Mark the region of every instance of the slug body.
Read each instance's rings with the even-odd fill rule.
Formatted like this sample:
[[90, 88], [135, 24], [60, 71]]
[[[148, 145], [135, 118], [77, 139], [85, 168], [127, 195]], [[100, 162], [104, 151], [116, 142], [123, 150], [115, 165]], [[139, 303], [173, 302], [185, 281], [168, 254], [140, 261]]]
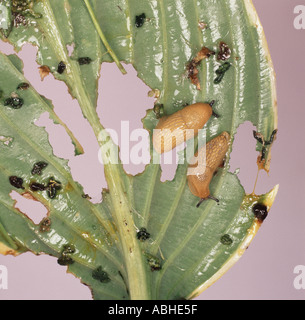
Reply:
[[183, 108], [185, 109], [180, 110], [169, 116], [165, 116], [160, 119], [158, 124], [154, 130], [153, 137], [153, 144], [156, 151], [160, 154], [167, 152], [173, 149], [178, 145], [192, 138], [198, 134], [198, 130], [202, 129], [213, 113], [212, 106], [208, 104], [202, 103], [196, 103]]
[[194, 195], [200, 198], [200, 201], [197, 206], [198, 208], [202, 202], [207, 199], [212, 199], [218, 202], [218, 199], [214, 198], [210, 194], [209, 186], [214, 174], [218, 167], [222, 165], [227, 152], [229, 147], [230, 136], [227, 132], [223, 132], [218, 136], [210, 141], [195, 154], [192, 162], [189, 166], [187, 176], [188, 184], [191, 191]]

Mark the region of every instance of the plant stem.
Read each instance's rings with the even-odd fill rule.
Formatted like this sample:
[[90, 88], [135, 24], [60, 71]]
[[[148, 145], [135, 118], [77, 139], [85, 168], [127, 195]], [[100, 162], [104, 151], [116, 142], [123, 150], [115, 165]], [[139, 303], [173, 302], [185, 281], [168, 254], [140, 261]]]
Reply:
[[89, 0], [84, 0], [86, 6], [96, 29], [103, 43], [111, 57], [118, 67], [122, 74], [126, 74], [127, 73], [114, 52], [110, 46], [97, 20], [96, 19], [95, 15], [91, 6]]
[[[113, 205], [113, 210], [112, 215], [120, 237], [128, 279], [127, 280], [131, 300], [146, 300], [151, 299], [147, 285], [147, 265], [135, 233], [134, 224], [131, 207], [126, 195], [124, 184], [121, 164], [117, 162], [118, 147], [114, 144], [109, 135], [103, 127], [97, 114], [96, 108], [92, 103], [83, 81], [78, 63], [70, 59], [65, 46], [48, 0], [43, 0], [44, 18], [40, 23], [45, 30], [53, 30], [45, 34], [50, 34], [49, 40], [53, 45], [60, 60], [68, 62], [66, 66], [66, 82], [71, 91], [71, 93], [78, 101], [84, 116], [90, 124], [98, 141], [101, 148], [101, 154], [103, 159], [105, 175]], [[91, 7], [88, 1], [84, 0], [90, 13], [102, 40], [122, 72], [126, 72], [109, 46], [95, 18]]]
[[118, 151], [118, 147], [114, 144], [106, 130], [103, 130], [100, 134], [100, 143], [102, 150], [102, 154], [105, 171], [105, 175], [113, 205], [113, 215], [119, 234], [123, 250], [126, 266], [128, 278], [130, 297], [133, 300], [150, 300], [150, 294], [148, 288], [147, 274], [145, 258], [142, 253], [139, 245], [139, 241], [136, 239], [134, 227], [134, 222], [131, 209], [130, 204], [127, 198], [123, 180], [121, 164], [118, 161], [117, 157]]

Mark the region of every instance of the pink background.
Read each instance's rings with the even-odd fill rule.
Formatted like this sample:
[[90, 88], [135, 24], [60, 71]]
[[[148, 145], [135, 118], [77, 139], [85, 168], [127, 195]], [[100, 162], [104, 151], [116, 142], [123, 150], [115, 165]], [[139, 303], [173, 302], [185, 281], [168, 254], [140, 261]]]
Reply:
[[[305, 265], [305, 227], [304, 209], [305, 205], [305, 172], [304, 168], [305, 146], [303, 140], [305, 128], [303, 121], [305, 94], [305, 65], [304, 61], [305, 43], [305, 30], [296, 30], [293, 25], [294, 17], [294, 6], [302, 4], [300, 0], [253, 0], [265, 30], [277, 76], [279, 123], [278, 138], [273, 146], [271, 169], [269, 176], [261, 172], [256, 191], [263, 194], [277, 184], [281, 184], [276, 201], [258, 234], [240, 261], [209, 289], [200, 295], [199, 299], [305, 299], [305, 289], [298, 290], [294, 288], [293, 281], [296, 276], [293, 272], [296, 265]], [[73, 176], [84, 185], [86, 193], [90, 194], [94, 201], [100, 201], [100, 188], [106, 186], [101, 166], [97, 158], [98, 147], [90, 128], [80, 113], [77, 103], [71, 99], [64, 84], [49, 76], [41, 83], [35, 61], [35, 48], [26, 45], [19, 55], [25, 61], [25, 75], [40, 93], [53, 100], [56, 113], [71, 129], [85, 148], [86, 155], [73, 158], [73, 147], [60, 128], [43, 116], [39, 123], [46, 125], [56, 155], [69, 158]], [[0, 300], [18, 299], [91, 299], [90, 290], [71, 274], [66, 274], [66, 268], [59, 266], [54, 258], [42, 255], [39, 258], [28, 252], [16, 258], [9, 256], [0, 256], [0, 264], [8, 268], [8, 290], [0, 290]], [[126, 66], [129, 75], [123, 77], [115, 66], [107, 64], [102, 67], [98, 108], [104, 127], [119, 130], [121, 120], [130, 120], [130, 130], [142, 127], [141, 120], [145, 114], [145, 109], [152, 108], [153, 100], [147, 97], [148, 88], [139, 80], [131, 66]], [[241, 168], [239, 176], [247, 192], [252, 192], [257, 170], [255, 161], [257, 156], [251, 125], [245, 123], [240, 129], [236, 138], [231, 161], [231, 169]], [[14, 53], [9, 45], [0, 43], [0, 50], [5, 53]], [[135, 167], [125, 166], [129, 172], [136, 173], [144, 169], [144, 165]], [[39, 221], [43, 214], [34, 209], [35, 217]], [[90, 170], [85, 172], [82, 168], [85, 163], [89, 164]], [[121, 96], [115, 93], [120, 86]], [[113, 115], [121, 115], [114, 119]]]

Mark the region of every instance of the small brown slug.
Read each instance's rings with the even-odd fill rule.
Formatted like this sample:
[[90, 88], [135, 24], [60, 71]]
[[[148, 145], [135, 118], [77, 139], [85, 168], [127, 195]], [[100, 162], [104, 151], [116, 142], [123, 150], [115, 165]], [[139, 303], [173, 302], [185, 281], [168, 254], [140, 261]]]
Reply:
[[[221, 134], [210, 141], [197, 152], [194, 156], [193, 160], [188, 168], [187, 178], [189, 187], [192, 193], [196, 196], [200, 198], [200, 200], [196, 207], [199, 207], [202, 202], [207, 199], [212, 199], [219, 203], [219, 200], [212, 196], [210, 194], [209, 186], [214, 174], [218, 167], [222, 165], [227, 152], [229, 148], [230, 136], [228, 132], [222, 132]], [[198, 154], [200, 154], [199, 161], [198, 158]]]
[[159, 121], [154, 131], [153, 136], [153, 144], [155, 149], [157, 153], [161, 154], [169, 151], [173, 149], [178, 145], [198, 135], [198, 130], [203, 128], [203, 127], [212, 116], [213, 112], [211, 104], [203, 103], [195, 103], [184, 108], [176, 112], [171, 115], [162, 117]]

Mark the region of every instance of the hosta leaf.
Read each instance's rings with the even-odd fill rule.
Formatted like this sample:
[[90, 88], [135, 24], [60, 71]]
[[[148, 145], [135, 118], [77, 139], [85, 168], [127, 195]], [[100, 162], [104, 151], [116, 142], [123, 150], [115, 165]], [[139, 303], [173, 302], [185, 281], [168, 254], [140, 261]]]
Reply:
[[[105, 174], [109, 190], [103, 192], [103, 203], [94, 205], [84, 196], [81, 186], [72, 179], [67, 162], [54, 156], [44, 129], [36, 126], [34, 122], [44, 110], [54, 117], [50, 101], [41, 97], [31, 88], [21, 93], [26, 104], [16, 111], [4, 105], [4, 99], [0, 104], [0, 165], [1, 183], [0, 241], [15, 254], [28, 250], [38, 253], [44, 252], [58, 257], [61, 264], [69, 264], [69, 270], [90, 286], [95, 299], [170, 299], [193, 298], [223, 274], [241, 255], [248, 246], [262, 222], [253, 214], [253, 205], [260, 203], [270, 210], [278, 187], [263, 195], [247, 195], [240, 183], [237, 174], [230, 172], [230, 154], [237, 128], [246, 121], [252, 122], [260, 136], [267, 142], [277, 126], [276, 100], [273, 68], [262, 29], [250, 0], [200, 0], [194, 1], [178, 0], [101, 0], [97, 1], [67, 0], [41, 0], [34, 3], [32, 15], [25, 15], [25, 25], [14, 26], [9, 34], [3, 32], [3, 38], [12, 43], [18, 51], [26, 41], [38, 46], [38, 63], [51, 71], [57, 79], [65, 81], [72, 96], [76, 99], [99, 140], [104, 160], [114, 158], [116, 148], [104, 131], [96, 114], [97, 84], [101, 63], [115, 60], [133, 64], [139, 76], [155, 93], [157, 106], [162, 107], [165, 114], [171, 114], [194, 102], [210, 102], [215, 99], [214, 110], [218, 116], [210, 119], [202, 135], [209, 140], [226, 131], [231, 134], [230, 148], [223, 168], [218, 170], [210, 185], [211, 193], [220, 200], [219, 205], [209, 199], [196, 209], [197, 198], [190, 192], [186, 178], [187, 165], [184, 153], [179, 154], [182, 160], [172, 181], [160, 182], [161, 170], [159, 164], [149, 163], [143, 173], [135, 176], [127, 175], [120, 164], [105, 164]], [[35, 224], [14, 207], [14, 202], [9, 196], [12, 190], [32, 196], [46, 206], [51, 224], [46, 230]], [[9, 97], [20, 82], [25, 82], [20, 64], [16, 57], [1, 56], [0, 67], [8, 80], [0, 82], [0, 89]], [[54, 199], [50, 199], [47, 192], [29, 192], [29, 185], [33, 178], [31, 171], [36, 161], [44, 161], [49, 164], [37, 181], [46, 184], [51, 177], [63, 186]], [[191, 81], [188, 66], [204, 46], [216, 53], [198, 62], [198, 82]], [[158, 121], [158, 114], [149, 109], [142, 123], [151, 133]], [[259, 142], [256, 147], [266, 161], [261, 161], [261, 167], [269, 171], [270, 147]], [[23, 179], [25, 190], [15, 190], [9, 183], [9, 176], [16, 176]], [[225, 62], [217, 59], [221, 43], [225, 43], [231, 51]], [[214, 81], [224, 63], [230, 64], [230, 68], [219, 81]], [[140, 230], [150, 233], [148, 239], [138, 240]], [[106, 140], [111, 148], [103, 150]], [[69, 54], [69, 46], [73, 47], [73, 53]], [[72, 133], [66, 128], [73, 141]]]

